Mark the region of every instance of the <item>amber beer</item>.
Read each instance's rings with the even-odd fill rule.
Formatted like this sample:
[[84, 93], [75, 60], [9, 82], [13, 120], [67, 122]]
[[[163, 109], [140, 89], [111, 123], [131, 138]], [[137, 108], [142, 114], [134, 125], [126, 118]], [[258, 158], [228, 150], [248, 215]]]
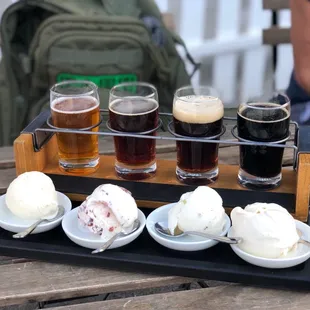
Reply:
[[[119, 132], [140, 133], [154, 131], [147, 134], [151, 135], [155, 134], [154, 130], [158, 125], [159, 120], [158, 113], [159, 106], [157, 100], [139, 97], [138, 98], [128, 99], [125, 98], [116, 100], [111, 102], [109, 107], [110, 123], [111, 128]], [[155, 139], [147, 139], [131, 137], [125, 137], [115, 136], [114, 140], [116, 155], [116, 170], [118, 174], [127, 179], [143, 179], [150, 171], [155, 172], [156, 167], [155, 158], [156, 158], [155, 143]], [[155, 169], [151, 168], [155, 166]]]
[[[174, 103], [173, 114], [174, 127], [175, 133], [183, 137], [202, 138], [209, 139], [214, 136], [217, 139], [222, 130], [224, 109], [221, 100], [215, 97], [207, 96], [189, 96], [177, 99]], [[192, 142], [177, 141], [177, 166], [176, 173], [179, 180], [188, 184], [206, 184], [216, 180], [218, 173], [218, 144], [214, 143]]]
[[[99, 162], [98, 139], [97, 135], [70, 133], [57, 133], [57, 137], [59, 152], [59, 159], [60, 167], [68, 171], [84, 173], [93, 170], [97, 167]], [[100, 119], [99, 103], [96, 98], [89, 96], [83, 96], [79, 97], [61, 97], [51, 102], [51, 111], [53, 123], [54, 126], [59, 128], [80, 129], [92, 127], [98, 124]], [[98, 131], [98, 126], [89, 130]]]

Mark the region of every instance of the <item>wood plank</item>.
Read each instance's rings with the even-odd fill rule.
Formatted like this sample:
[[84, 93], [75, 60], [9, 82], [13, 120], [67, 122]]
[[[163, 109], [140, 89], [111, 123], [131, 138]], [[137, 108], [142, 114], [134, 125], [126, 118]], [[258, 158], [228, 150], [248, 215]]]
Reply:
[[94, 295], [99, 294], [122, 291], [155, 287], [193, 282], [194, 279], [171, 276], [161, 276], [155, 275], [115, 271], [111, 270], [80, 267], [74, 267], [67, 265], [54, 264], [37, 262], [28, 262], [19, 264], [0, 266], [0, 306], [24, 303], [30, 301], [44, 301]]
[[[223, 164], [238, 164], [239, 152], [238, 146], [234, 146], [220, 145], [220, 151], [219, 162]], [[157, 158], [162, 159], [175, 159], [176, 155], [175, 150], [176, 150], [175, 143], [169, 143], [166, 144], [162, 143], [157, 145]], [[0, 169], [12, 168], [16, 166], [15, 165], [13, 151], [13, 147], [6, 147], [4, 151], [0, 148]], [[100, 154], [112, 155], [114, 154], [113, 141], [109, 140], [100, 141], [100, 148], [101, 150]], [[286, 166], [292, 165], [293, 151], [286, 148], [283, 160], [283, 165]]]
[[297, 187], [296, 196], [296, 210], [301, 210], [301, 216], [307, 216], [309, 209], [305, 209], [301, 206], [308, 205], [309, 205], [309, 199], [310, 177], [310, 155], [308, 154], [300, 154], [298, 155], [299, 167], [297, 180], [297, 184], [296, 189]]
[[9, 185], [14, 179], [16, 177], [16, 173], [15, 168], [10, 168], [12, 169], [8, 169], [0, 170], [0, 195], [5, 193], [7, 188]]
[[[143, 183], [147, 183], [175, 185], [181, 185], [175, 176], [175, 170], [176, 162], [173, 160], [164, 160], [158, 159], [157, 162], [158, 167], [156, 175], [153, 177], [139, 182]], [[239, 167], [236, 165], [220, 165], [219, 168], [220, 171], [218, 180], [209, 185], [214, 188], [227, 188], [239, 190], [247, 190], [239, 185], [236, 180]], [[85, 177], [92, 178], [118, 180], [118, 178], [115, 174], [114, 166], [115, 158], [114, 156], [110, 156], [102, 155], [100, 161], [105, 165], [101, 165], [97, 171]], [[295, 193], [296, 187], [296, 173], [291, 169], [283, 169], [283, 177], [281, 186], [272, 190], [272, 192], [287, 193]], [[47, 166], [42, 170], [44, 173], [62, 175], [64, 174], [58, 167], [57, 159], [51, 158]]]
[[1, 147], [0, 150], [0, 169], [7, 168], [11, 168], [15, 166], [14, 158], [13, 147]]
[[[235, 147], [224, 148], [220, 148], [219, 153], [219, 160], [220, 164], [224, 164], [239, 165], [239, 149], [236, 145]], [[0, 172], [0, 194], [5, 193], [6, 189], [16, 176], [16, 172], [14, 168], [8, 169], [2, 169], [2, 171], [0, 167], [1, 174]], [[286, 149], [284, 153], [283, 162], [283, 166], [291, 166], [293, 162], [293, 153], [291, 149]], [[176, 152], [169, 152], [167, 153], [158, 153], [156, 158], [160, 159], [175, 160], [176, 158]]]
[[[15, 164], [13, 147], [0, 147], [0, 169], [10, 168], [15, 167]], [[114, 154], [114, 149], [113, 138], [111, 137], [106, 137], [104, 138], [100, 138], [99, 141], [99, 146], [100, 154], [104, 154], [109, 155]], [[156, 147], [157, 151], [159, 154], [168, 152], [175, 151], [176, 147], [175, 146], [175, 142], [171, 141], [163, 140], [159, 140]], [[166, 133], [162, 134], [165, 135], [169, 135]]]
[[303, 292], [280, 290], [249, 287], [233, 285], [218, 286], [218, 287], [166, 293], [161, 294], [157, 294], [98, 302], [80, 304], [54, 308], [50, 308], [50, 310], [82, 310], [86, 309], [91, 310], [96, 310], [100, 309], [109, 310], [121, 309], [132, 310], [142, 310], [147, 309], [158, 310], [162, 309], [177, 310], [203, 309], [214, 310], [266, 310], [270, 309], [275, 310], [300, 310], [309, 309], [310, 298], [310, 294]]
[[268, 10], [275, 10], [273, 11], [284, 9], [289, 9], [290, 7], [289, 0], [263, 0], [263, 9]]
[[270, 27], [272, 28], [263, 30], [263, 44], [270, 45], [287, 44], [291, 42], [290, 37], [290, 29], [288, 28]]
[[22, 263], [31, 261], [30, 259], [20, 258], [16, 258], [15, 256], [15, 258], [4, 256], [0, 256], [0, 265], [4, 265], [13, 264]]
[[[81, 201], [85, 200], [86, 196], [92, 192], [93, 188], [88, 188], [86, 193], [85, 189], [92, 178], [96, 178], [94, 187], [104, 183], [108, 180], [119, 180], [115, 173], [114, 166], [115, 157], [103, 155], [100, 160], [105, 165], [101, 165], [97, 171], [90, 175], [85, 176], [79, 179], [75, 190], [83, 189], [84, 193], [83, 195], [76, 194], [72, 195], [71, 188], [66, 189], [64, 192], [68, 197], [77, 201]], [[149, 184], [153, 184], [154, 188], [157, 185], [174, 185], [183, 186], [175, 177], [175, 160], [163, 160], [157, 159], [158, 170], [154, 177], [144, 180], [139, 181], [139, 184], [147, 183], [149, 188]], [[211, 187], [217, 189], [230, 189], [246, 191], [248, 190], [237, 183], [237, 177], [239, 166], [237, 165], [219, 165], [219, 177], [217, 181], [208, 185]], [[277, 188], [270, 190], [270, 192], [294, 194], [296, 193], [297, 174], [291, 167], [282, 169], [282, 178], [281, 185]], [[141, 201], [138, 193], [135, 197], [138, 207], [155, 208], [162, 206], [165, 203], [162, 201], [149, 201], [153, 199], [146, 197]], [[292, 215], [297, 219], [303, 221], [307, 221], [307, 217], [308, 203], [301, 202]], [[51, 160], [47, 166], [43, 171], [44, 173], [54, 175], [63, 175], [62, 171], [59, 170], [57, 161], [51, 159]], [[67, 175], [69, 185], [77, 181], [74, 176]], [[231, 209], [225, 207], [225, 211], [229, 212]], [[57, 186], [62, 186], [58, 184]]]
[[[219, 149], [219, 163], [223, 164], [227, 164], [238, 165], [239, 163], [239, 150], [238, 146], [225, 146], [221, 145]], [[175, 145], [159, 146], [157, 148], [157, 158], [162, 159], [175, 160], [176, 158]], [[283, 166], [291, 166], [293, 163], [293, 151], [290, 149], [286, 149], [284, 154], [283, 161]], [[2, 161], [6, 163], [2, 167], [0, 162], [0, 169], [12, 168], [16, 166], [13, 158]], [[100, 154], [113, 155], [115, 150], [107, 150], [104, 152], [100, 152]], [[0, 174], [0, 192], [2, 187], [3, 187], [1, 182], [3, 178], [7, 178], [4, 175], [2, 178]], [[3, 173], [6, 174], [5, 169]], [[7, 173], [10, 174], [10, 172]]]

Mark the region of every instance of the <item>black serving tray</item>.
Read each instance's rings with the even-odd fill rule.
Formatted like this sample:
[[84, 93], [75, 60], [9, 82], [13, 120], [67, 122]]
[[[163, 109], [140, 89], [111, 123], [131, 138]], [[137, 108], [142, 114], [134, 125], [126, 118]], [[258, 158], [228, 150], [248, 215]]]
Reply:
[[[275, 287], [295, 289], [310, 289], [310, 260], [293, 268], [274, 270], [253, 266], [240, 259], [227, 244], [219, 244], [209, 249], [195, 252], [183, 252], [171, 250], [162, 246], [150, 237], [146, 229], [138, 238], [129, 245], [116, 249], [109, 250], [97, 255], [90, 254], [90, 250], [76, 245], [67, 237], [60, 226], [49, 232], [29, 236], [24, 239], [13, 239], [10, 232], [0, 229], [0, 247], [1, 255], [28, 258], [50, 262], [61, 263], [93, 267], [100, 267], [134, 272], [147, 272], [165, 275], [174, 275], [205, 279]], [[140, 209], [147, 215], [152, 211], [148, 209]]]

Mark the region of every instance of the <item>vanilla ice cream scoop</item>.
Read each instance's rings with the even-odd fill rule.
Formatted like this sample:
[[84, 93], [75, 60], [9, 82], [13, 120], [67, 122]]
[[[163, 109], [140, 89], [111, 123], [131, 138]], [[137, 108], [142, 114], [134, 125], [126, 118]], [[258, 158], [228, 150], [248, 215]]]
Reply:
[[29, 220], [37, 220], [47, 218], [53, 218], [58, 213], [58, 207], [57, 194], [54, 185], [50, 177], [41, 172], [34, 171], [30, 172], [26, 172], [20, 175], [12, 181], [7, 190], [5, 198], [6, 204], [10, 211], [16, 216], [22, 219]]
[[221, 196], [216, 191], [209, 187], [205, 186], [198, 186], [195, 191], [186, 193], [182, 195], [179, 201], [175, 206], [171, 208], [168, 214], [168, 227], [172, 236], [177, 228], [183, 231], [193, 231], [210, 233], [215, 234], [221, 234], [226, 223], [225, 218], [225, 211], [222, 205], [223, 203]]
[[97, 187], [94, 191], [80, 206], [78, 212], [78, 218], [81, 225], [92, 233], [100, 235], [103, 240], [108, 240], [117, 233], [123, 231], [126, 233], [130, 232], [133, 228], [134, 222], [138, 217], [138, 209], [134, 199], [129, 191], [121, 187], [110, 184], [104, 184]]
[[299, 239], [294, 218], [290, 215], [288, 211], [279, 205], [272, 203], [255, 203], [247, 206], [243, 209], [239, 207], [234, 208], [231, 213], [232, 225], [232, 236], [240, 237], [244, 240], [238, 245], [243, 251], [253, 255], [266, 258], [276, 258], [285, 257], [290, 251], [294, 249]]

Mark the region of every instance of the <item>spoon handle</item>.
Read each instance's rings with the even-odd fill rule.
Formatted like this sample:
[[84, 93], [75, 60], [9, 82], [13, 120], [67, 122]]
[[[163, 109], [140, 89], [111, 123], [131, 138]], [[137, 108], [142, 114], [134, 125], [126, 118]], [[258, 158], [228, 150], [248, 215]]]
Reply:
[[13, 238], [23, 238], [30, 234], [30, 233], [34, 231], [34, 230], [40, 223], [44, 221], [44, 219], [42, 219], [38, 220], [38, 221], [34, 223], [26, 229], [23, 231], [13, 235]]
[[100, 253], [104, 251], [109, 248], [112, 244], [119, 236], [120, 234], [121, 236], [121, 232], [120, 232], [116, 234], [106, 242], [99, 248], [96, 249], [91, 252], [93, 254]]
[[299, 243], [306, 244], [304, 245], [310, 246], [310, 242], [302, 238], [300, 238], [298, 242]]
[[241, 238], [235, 237], [229, 238], [231, 237], [218, 236], [206, 233], [204, 233], [193, 231], [186, 231], [185, 234], [194, 235], [206, 238], [215, 240], [221, 242], [231, 244], [237, 244], [241, 242]]

